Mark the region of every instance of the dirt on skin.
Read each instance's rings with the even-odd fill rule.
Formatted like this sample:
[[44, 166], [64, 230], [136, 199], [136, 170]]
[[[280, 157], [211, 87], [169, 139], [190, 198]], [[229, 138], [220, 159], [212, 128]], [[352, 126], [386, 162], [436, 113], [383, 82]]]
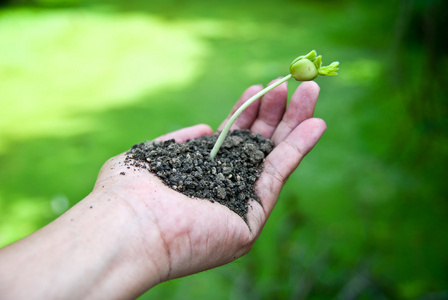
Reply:
[[206, 136], [181, 143], [176, 143], [173, 139], [164, 142], [148, 141], [135, 145], [127, 152], [126, 163], [133, 166], [143, 168], [156, 175], [169, 187], [190, 197], [207, 199], [224, 205], [246, 220], [249, 199], [259, 200], [254, 191], [254, 183], [262, 170], [265, 157], [274, 149], [274, 143], [261, 135], [252, 133], [248, 130], [235, 130], [227, 136], [216, 157], [212, 160], [209, 155], [217, 139], [218, 135]]

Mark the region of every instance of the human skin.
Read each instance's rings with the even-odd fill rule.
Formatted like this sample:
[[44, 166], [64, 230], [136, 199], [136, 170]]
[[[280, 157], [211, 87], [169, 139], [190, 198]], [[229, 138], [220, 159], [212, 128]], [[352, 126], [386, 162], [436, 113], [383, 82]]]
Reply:
[[[202, 199], [190, 198], [167, 187], [156, 177], [144, 169], [128, 169], [124, 163], [125, 153], [109, 159], [101, 169], [92, 192], [85, 198], [56, 220], [29, 236], [0, 250], [0, 297], [6, 299], [133, 299], [161, 282], [206, 270], [228, 263], [249, 252], [270, 215], [285, 182], [306, 154], [312, 149], [326, 129], [325, 121], [312, 117], [319, 92], [319, 86], [314, 82], [304, 82], [295, 91], [287, 108], [287, 83], [283, 83], [249, 106], [236, 121], [232, 129], [247, 128], [275, 141], [275, 148], [266, 158], [263, 171], [254, 186], [261, 203], [250, 201], [247, 222], [224, 206]], [[201, 124], [179, 130], [157, 138], [161, 141], [173, 138], [178, 142], [214, 133], [208, 125]], [[256, 85], [248, 88], [234, 107], [232, 112], [263, 87]], [[224, 127], [224, 121], [218, 130]]]

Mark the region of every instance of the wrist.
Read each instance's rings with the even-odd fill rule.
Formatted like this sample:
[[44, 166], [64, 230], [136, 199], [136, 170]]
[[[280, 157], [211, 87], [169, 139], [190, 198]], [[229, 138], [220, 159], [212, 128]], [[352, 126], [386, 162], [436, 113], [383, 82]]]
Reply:
[[[157, 228], [148, 226], [142, 227], [140, 223], [144, 221], [131, 208], [126, 206], [118, 197], [103, 193], [93, 192], [58, 219], [26, 238], [1, 250], [0, 269], [0, 288], [1, 294], [12, 299], [27, 298], [31, 296], [39, 298], [58, 298], [75, 299], [88, 298], [92, 299], [107, 298], [134, 298], [164, 280], [169, 269], [169, 264]], [[141, 228], [147, 228], [146, 232], [142, 232]]]
[[80, 217], [79, 226], [79, 234], [87, 237], [80, 237], [80, 241], [91, 245], [90, 251], [86, 255], [92, 254], [96, 258], [93, 263], [99, 263], [98, 268], [103, 272], [98, 278], [97, 285], [91, 286], [90, 290], [97, 290], [98, 283], [105, 288], [97, 294], [102, 297], [110, 293], [116, 297], [120, 295], [126, 297], [136, 297], [166, 279], [169, 271], [169, 258], [167, 254], [157, 226], [149, 219], [137, 213], [143, 209], [136, 206], [145, 204], [131, 200], [132, 193], [128, 194], [125, 199], [114, 194], [95, 191], [78, 204], [72, 215], [64, 216], [66, 222], [76, 223], [76, 217]]

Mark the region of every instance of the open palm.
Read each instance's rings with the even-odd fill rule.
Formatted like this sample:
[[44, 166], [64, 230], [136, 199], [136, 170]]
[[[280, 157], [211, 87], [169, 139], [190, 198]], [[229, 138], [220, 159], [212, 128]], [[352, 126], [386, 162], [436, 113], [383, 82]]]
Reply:
[[[133, 245], [157, 267], [161, 281], [187, 275], [215, 267], [229, 262], [247, 253], [258, 237], [278, 198], [280, 192], [286, 180], [317, 142], [326, 128], [324, 121], [313, 117], [314, 108], [318, 97], [319, 87], [315, 82], [305, 82], [298, 87], [287, 108], [287, 87], [286, 82], [274, 89], [248, 107], [233, 125], [233, 129], [248, 129], [274, 141], [276, 147], [266, 158], [263, 171], [255, 184], [255, 190], [262, 204], [255, 201], [249, 202], [247, 222], [226, 207], [203, 199], [192, 199], [167, 187], [155, 176], [144, 169], [129, 167], [124, 163], [125, 153], [113, 158], [103, 166], [94, 189], [94, 193], [109, 193], [117, 197], [135, 216], [139, 221], [140, 232], [135, 236]], [[174, 138], [178, 143], [190, 139], [213, 134], [212, 129], [206, 125], [196, 125], [159, 137], [160, 141]], [[245, 91], [231, 112], [263, 88], [259, 86], [252, 86]], [[155, 245], [160, 245], [161, 255], [155, 255]], [[225, 120], [218, 130], [223, 129]]]

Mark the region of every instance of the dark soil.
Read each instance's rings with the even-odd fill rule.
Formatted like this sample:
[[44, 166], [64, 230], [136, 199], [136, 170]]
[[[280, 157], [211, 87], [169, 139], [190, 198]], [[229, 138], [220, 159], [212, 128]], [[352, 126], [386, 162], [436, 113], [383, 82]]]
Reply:
[[259, 200], [254, 191], [254, 183], [262, 170], [265, 156], [273, 150], [274, 143], [259, 134], [254, 134], [247, 130], [236, 130], [229, 134], [226, 138], [216, 157], [211, 161], [209, 154], [215, 143], [218, 135], [208, 136], [197, 139], [189, 140], [184, 143], [177, 143], [173, 140], [162, 142], [149, 141], [134, 145], [127, 153], [126, 163], [138, 167], [144, 168], [156, 175], [169, 187], [179, 192], [191, 197], [208, 199], [212, 202], [217, 202], [226, 206], [240, 216], [246, 221], [249, 199]]

